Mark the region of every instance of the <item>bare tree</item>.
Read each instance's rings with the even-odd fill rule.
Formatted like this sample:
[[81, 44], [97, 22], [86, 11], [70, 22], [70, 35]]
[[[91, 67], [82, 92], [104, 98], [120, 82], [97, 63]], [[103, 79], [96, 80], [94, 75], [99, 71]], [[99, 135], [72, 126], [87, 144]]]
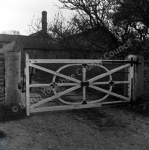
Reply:
[[115, 46], [118, 46], [118, 40], [112, 32], [111, 29], [112, 24], [110, 19], [111, 17], [112, 12], [114, 12], [116, 5], [116, 1], [114, 0], [76, 0], [59, 0], [63, 5], [62, 9], [63, 8], [66, 8], [71, 10], [75, 10], [76, 11], [78, 15], [74, 18], [76, 23], [78, 24], [78, 28], [83, 31], [86, 30], [90, 29], [94, 29], [99, 30], [97, 29], [103, 30], [106, 35], [112, 38], [113, 42], [114, 42]]
[[[63, 4], [62, 8], [73, 10], [77, 13], [70, 18], [70, 20], [66, 20], [60, 13], [56, 15], [53, 21], [49, 23], [49, 25], [48, 30], [61, 46], [65, 49], [78, 51], [82, 54], [85, 59], [89, 53], [94, 52], [100, 52], [110, 50], [112, 50], [118, 47], [120, 43], [119, 39], [113, 31], [113, 25], [112, 21], [111, 16], [115, 10], [116, 5], [116, 1], [114, 0], [91, 0], [93, 1], [87, 0], [58, 0]], [[29, 26], [34, 30], [38, 31], [40, 28], [40, 23], [39, 21], [34, 25]]]
[[133, 39], [133, 52], [137, 53], [138, 54], [143, 54], [144, 52], [148, 52], [149, 46], [149, 14], [148, 16], [149, 10], [149, 1], [147, 0], [127, 0], [123, 1], [121, 0], [117, 0], [117, 4], [116, 10], [113, 16], [113, 29], [118, 32], [116, 32], [118, 37], [124, 42], [129, 38]]
[[65, 49], [69, 53], [71, 58], [73, 58], [75, 57], [72, 51], [79, 51], [80, 54], [83, 55], [84, 58], [86, 58], [86, 52], [84, 50], [83, 43], [84, 41], [79, 39], [78, 41], [78, 37], [76, 37], [80, 32], [80, 30], [78, 28], [78, 24], [76, 24], [75, 19], [76, 16], [74, 16], [68, 20], [63, 16], [61, 12], [59, 12], [55, 17], [53, 21], [50, 23], [49, 24], [48, 30], [57, 41], [62, 49]]
[[33, 18], [31, 20], [29, 25], [27, 26], [29, 26], [29, 30], [27, 31], [29, 35], [39, 31], [42, 29], [41, 23], [42, 25], [41, 18], [35, 18], [35, 16], [33, 16]]
[[106, 0], [99, 1], [95, 0], [91, 1], [87, 0], [81, 1], [83, 0], [58, 0], [63, 4], [62, 8], [68, 9], [76, 11], [76, 13], [69, 19], [71, 20], [67, 20], [59, 13], [50, 24], [49, 29], [54, 35], [58, 40], [62, 47], [69, 50], [73, 50], [78, 51], [82, 54], [85, 59], [89, 53], [96, 52], [101, 52], [106, 51], [109, 49], [114, 49], [118, 46], [119, 42], [115, 35], [116, 34], [113, 34], [111, 29], [112, 24], [110, 19], [111, 11], [114, 9], [115, 3], [111, 0], [106, 1]]

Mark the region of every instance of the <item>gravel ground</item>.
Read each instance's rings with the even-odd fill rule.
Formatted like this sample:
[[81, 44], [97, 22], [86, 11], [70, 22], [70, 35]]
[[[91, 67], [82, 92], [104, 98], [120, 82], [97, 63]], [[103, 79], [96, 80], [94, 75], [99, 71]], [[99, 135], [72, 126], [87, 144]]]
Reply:
[[10, 118], [5, 121], [1, 120], [0, 125], [0, 150], [149, 150], [149, 114], [143, 115], [132, 111], [127, 108], [123, 107], [102, 107], [100, 108], [96, 108], [77, 110], [42, 113], [33, 114], [29, 117], [24, 117], [20, 119], [11, 120]]

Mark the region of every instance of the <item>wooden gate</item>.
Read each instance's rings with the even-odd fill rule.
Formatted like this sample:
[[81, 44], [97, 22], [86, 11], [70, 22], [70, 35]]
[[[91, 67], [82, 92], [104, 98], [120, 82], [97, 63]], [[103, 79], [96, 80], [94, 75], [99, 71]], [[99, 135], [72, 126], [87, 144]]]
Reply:
[[[76, 59], [78, 60], [64, 59], [29, 59], [29, 55], [26, 53], [26, 67], [25, 71], [26, 79], [26, 111], [28, 117], [32, 113], [37, 112], [41, 112], [59, 110], [77, 109], [82, 108], [98, 107], [103, 105], [110, 104], [126, 102], [130, 102], [133, 97], [132, 97], [134, 78], [134, 67], [136, 62], [131, 57], [131, 60], [84, 60]], [[50, 83], [30, 83], [30, 77], [29, 73], [31, 67], [41, 71], [45, 72], [53, 76]], [[31, 88], [41, 88], [48, 87], [53, 94], [48, 97], [44, 98], [39, 97], [38, 101], [31, 103]], [[82, 68], [75, 71], [81, 76], [79, 79], [71, 75], [71, 76], [62, 72], [64, 69], [68, 71], [71, 66], [78, 66]], [[124, 79], [119, 81], [113, 78], [113, 74], [124, 69], [126, 73]], [[72, 101], [68, 100], [71, 96], [67, 96], [67, 100], [63, 98], [66, 95], [73, 92], [76, 94], [81, 93], [82, 97], [80, 101], [75, 100], [75, 97]], [[97, 94], [96, 99], [91, 100], [87, 100], [87, 91], [95, 90]], [[124, 94], [119, 94], [113, 90], [115, 85], [123, 85]], [[121, 65], [117, 67], [110, 69], [106, 67], [106, 64], [110, 64], [116, 64], [120, 63]], [[95, 76], [89, 77], [92, 72], [91, 69], [96, 68], [97, 72]], [[57, 64], [61, 64], [62, 66], [55, 70], [49, 68]], [[65, 82], [58, 82], [58, 78], [61, 78], [65, 80]], [[43, 67], [42, 64], [50, 64], [50, 67]], [[113, 96], [117, 99], [113, 99], [107, 100], [107, 98]], [[104, 70], [102, 74], [97, 74], [99, 70]], [[88, 66], [90, 66], [90, 72], [88, 76], [88, 73]], [[104, 88], [100, 86], [109, 86], [109, 88]], [[64, 90], [57, 90], [60, 86]], [[103, 97], [97, 98], [97, 96], [101, 96], [103, 94], [105, 95]], [[105, 77], [107, 81], [103, 80]], [[78, 89], [80, 91], [75, 93]], [[101, 93], [102, 91], [102, 94], [98, 94]], [[92, 95], [95, 96], [95, 94]], [[117, 74], [116, 77], [117, 79]]]

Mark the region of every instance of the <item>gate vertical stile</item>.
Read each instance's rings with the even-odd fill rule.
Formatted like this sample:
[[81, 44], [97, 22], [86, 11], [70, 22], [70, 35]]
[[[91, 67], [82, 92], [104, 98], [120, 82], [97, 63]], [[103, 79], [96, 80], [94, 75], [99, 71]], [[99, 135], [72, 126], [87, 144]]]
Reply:
[[26, 67], [25, 71], [26, 77], [26, 112], [27, 116], [30, 116], [30, 90], [29, 77], [29, 56], [30, 55], [26, 54]]
[[[83, 84], [86, 82], [86, 65], [83, 65], [82, 71], [83, 73], [83, 80], [82, 78]], [[83, 103], [81, 104], [86, 104], [86, 86], [83, 85]]]

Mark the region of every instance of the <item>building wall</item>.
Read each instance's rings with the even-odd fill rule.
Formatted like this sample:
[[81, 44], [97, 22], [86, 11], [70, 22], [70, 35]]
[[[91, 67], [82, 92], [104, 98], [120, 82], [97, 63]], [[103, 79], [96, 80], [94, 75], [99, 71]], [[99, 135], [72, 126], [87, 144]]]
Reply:
[[4, 55], [2, 54], [0, 54], [0, 102], [4, 102], [5, 98], [5, 64]]

